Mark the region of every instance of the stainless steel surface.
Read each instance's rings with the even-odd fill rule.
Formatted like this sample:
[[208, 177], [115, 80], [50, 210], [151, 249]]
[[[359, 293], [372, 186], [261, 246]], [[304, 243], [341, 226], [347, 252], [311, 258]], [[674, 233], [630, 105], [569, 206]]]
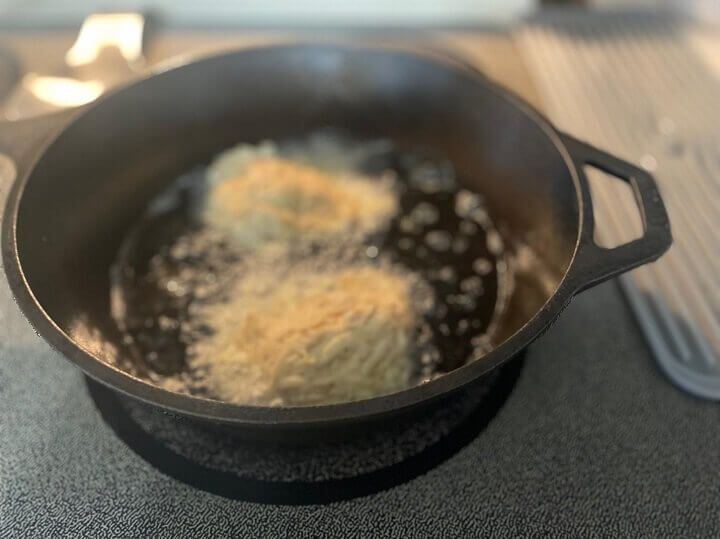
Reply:
[[[667, 201], [676, 243], [664, 259], [621, 278], [623, 288], [664, 371], [683, 388], [705, 397], [720, 399], [720, 232], [720, 86], [689, 42], [690, 23], [659, 17], [617, 15], [595, 16], [563, 13], [538, 18], [517, 33], [518, 42], [526, 58], [550, 118], [566, 130], [602, 146], [653, 172]], [[610, 197], [609, 189], [600, 187], [594, 204], [610, 226], [600, 232], [612, 240], [632, 225], [630, 219], [635, 209]]]

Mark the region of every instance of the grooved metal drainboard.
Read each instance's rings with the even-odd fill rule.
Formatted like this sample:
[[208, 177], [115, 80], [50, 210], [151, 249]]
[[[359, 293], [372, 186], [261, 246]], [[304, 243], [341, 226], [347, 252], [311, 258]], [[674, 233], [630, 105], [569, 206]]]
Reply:
[[[684, 389], [701, 396], [720, 400], [720, 83], [705, 66], [685, 39], [691, 23], [677, 19], [626, 14], [588, 15], [577, 13], [549, 13], [530, 20], [515, 35], [549, 117], [563, 130], [651, 170], [659, 184], [669, 212], [675, 243], [668, 253], [656, 263], [621, 276], [621, 284], [657, 358], [666, 373]], [[599, 232], [612, 242], [630, 225], [630, 217], [635, 209], [610, 196], [610, 186], [593, 191], [595, 211], [607, 226]]]

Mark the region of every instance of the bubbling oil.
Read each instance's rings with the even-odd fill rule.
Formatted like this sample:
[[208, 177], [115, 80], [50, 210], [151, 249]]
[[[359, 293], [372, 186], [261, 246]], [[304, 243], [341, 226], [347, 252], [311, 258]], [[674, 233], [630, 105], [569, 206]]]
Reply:
[[428, 158], [424, 153], [400, 151], [387, 141], [359, 141], [335, 134], [319, 133], [302, 139], [276, 142], [282, 157], [334, 171], [349, 169], [390, 187], [396, 200], [396, 212], [375, 229], [332, 238], [298, 237], [283, 245], [281, 253], [265, 250], [262, 255], [234, 242], [231, 235], [202, 219], [197, 209], [209, 190], [207, 168], [200, 167], [181, 177], [150, 205], [145, 215], [126, 236], [111, 271], [111, 311], [122, 333], [125, 350], [122, 367], [169, 389], [211, 398], [220, 398], [207, 383], [207, 371], [194, 366], [193, 357], [198, 344], [218, 331], [201, 314], [209, 307], [231, 301], [235, 283], [254, 272], [271, 271], [283, 280], [300, 271], [319, 274], [367, 265], [406, 276], [412, 309], [416, 314], [408, 351], [411, 373], [407, 385], [424, 382], [485, 355], [493, 344], [493, 325], [510, 291], [511, 282], [502, 241], [479, 195], [462, 188], [449, 161]]

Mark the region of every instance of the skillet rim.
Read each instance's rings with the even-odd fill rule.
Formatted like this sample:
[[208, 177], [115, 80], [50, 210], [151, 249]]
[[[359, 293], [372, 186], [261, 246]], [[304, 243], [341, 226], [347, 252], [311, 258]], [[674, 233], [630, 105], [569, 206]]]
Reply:
[[[36, 332], [56, 350], [94, 379], [113, 389], [154, 406], [205, 421], [252, 427], [305, 427], [363, 421], [395, 413], [434, 401], [462, 389], [511, 359], [548, 329], [583, 284], [573, 282], [572, 276], [584, 230], [592, 225], [590, 213], [585, 208], [590, 203], [588, 195], [582, 188], [577, 168], [560, 132], [536, 109], [519, 97], [487, 78], [480, 72], [447, 59], [399, 47], [331, 43], [284, 42], [276, 44], [265, 44], [205, 57], [180, 65], [174, 60], [130, 84], [110, 91], [88, 106], [72, 111], [70, 122], [50, 137], [13, 184], [8, 195], [2, 226], [2, 253], [5, 272], [16, 302]], [[299, 48], [349, 53], [356, 52], [387, 54], [409, 57], [464, 75], [506, 101], [543, 131], [563, 159], [575, 189], [578, 209], [577, 234], [568, 266], [556, 289], [536, 314], [504, 342], [481, 359], [467, 364], [429, 382], [389, 394], [353, 402], [301, 407], [265, 407], [227, 403], [169, 391], [126, 373], [80, 347], [55, 323], [35, 297], [25, 276], [19, 256], [17, 238], [17, 219], [23, 192], [37, 164], [55, 141], [75, 121], [86, 113], [129, 88], [142, 84], [148, 79], [180, 70], [191, 70], [199, 63], [225, 61], [231, 58], [273, 50]]]

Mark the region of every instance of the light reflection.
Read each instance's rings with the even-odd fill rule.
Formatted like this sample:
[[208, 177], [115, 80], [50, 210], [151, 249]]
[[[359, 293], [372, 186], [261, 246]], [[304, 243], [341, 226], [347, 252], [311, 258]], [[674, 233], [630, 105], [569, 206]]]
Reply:
[[41, 76], [31, 73], [23, 77], [23, 86], [37, 98], [42, 101], [58, 107], [74, 107], [88, 103], [98, 98], [105, 91], [105, 86], [102, 82], [93, 80], [89, 81], [80, 81], [75, 79], [62, 77]]
[[144, 21], [144, 17], [137, 13], [115, 13], [111, 14], [97, 14], [88, 16], [84, 21], [76, 41], [66, 54], [65, 61], [70, 67], [77, 67], [91, 63], [96, 60], [104, 47], [116, 47], [128, 63], [132, 65], [143, 61], [142, 44]]

